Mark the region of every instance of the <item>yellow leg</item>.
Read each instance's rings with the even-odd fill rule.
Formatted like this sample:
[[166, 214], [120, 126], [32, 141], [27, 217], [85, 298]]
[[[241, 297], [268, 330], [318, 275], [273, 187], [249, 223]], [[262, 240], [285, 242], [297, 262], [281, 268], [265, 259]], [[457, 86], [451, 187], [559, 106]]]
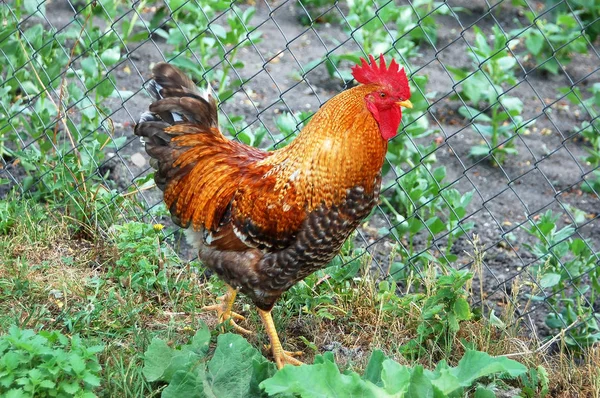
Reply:
[[237, 290], [228, 285], [227, 284], [228, 289], [225, 295], [217, 298], [218, 303], [210, 306], [203, 307], [202, 310], [207, 311], [216, 311], [220, 322], [223, 323], [228, 322], [238, 333], [247, 335], [252, 334], [252, 332], [236, 324], [234, 319], [241, 320], [245, 320], [245, 317], [232, 311], [233, 304], [237, 294]]
[[265, 311], [258, 309], [259, 314], [265, 327], [266, 332], [270, 340], [273, 356], [277, 365], [278, 369], [282, 369], [285, 364], [289, 364], [297, 366], [304, 364], [293, 356], [302, 355], [302, 352], [290, 352], [283, 350], [270, 311]]

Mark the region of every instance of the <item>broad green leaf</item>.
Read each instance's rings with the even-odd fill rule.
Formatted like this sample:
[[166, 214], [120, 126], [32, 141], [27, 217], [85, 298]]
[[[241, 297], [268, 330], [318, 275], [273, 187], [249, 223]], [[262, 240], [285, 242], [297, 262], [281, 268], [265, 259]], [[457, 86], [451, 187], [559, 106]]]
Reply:
[[474, 396], [474, 398], [494, 398], [497, 396], [496, 395], [493, 390], [487, 388], [482, 386], [478, 386]]
[[460, 297], [455, 301], [454, 306], [454, 312], [458, 320], [466, 320], [470, 319], [471, 315], [470, 307], [466, 299], [462, 297]]
[[83, 381], [88, 384], [95, 387], [99, 386], [101, 382], [101, 379], [97, 376], [87, 371], [82, 378]]
[[525, 44], [527, 48], [532, 54], [536, 55], [540, 54], [545, 42], [544, 37], [540, 33], [535, 30], [531, 30], [527, 36], [526, 41], [525, 39]]
[[485, 145], [476, 145], [478, 146], [473, 146], [470, 151], [470, 155], [476, 157], [489, 155], [489, 153], [490, 149]]
[[177, 398], [181, 397], [192, 398], [218, 398], [215, 396], [206, 394], [203, 387], [203, 380], [206, 378], [204, 368], [198, 367], [195, 372], [191, 372], [180, 370], [174, 373], [171, 381], [167, 388], [164, 389], [161, 395], [162, 398]]
[[473, 121], [483, 123], [490, 123], [493, 121], [490, 117], [476, 109], [468, 106], [461, 106], [458, 111], [464, 117], [468, 119], [473, 119]]
[[433, 386], [430, 380], [423, 372], [423, 367], [420, 365], [416, 365], [410, 377], [410, 384], [408, 388], [408, 392], [406, 395], [407, 398], [434, 398], [434, 393]]
[[205, 355], [208, 353], [211, 335], [209, 329], [204, 323], [197, 331], [192, 339], [191, 346], [196, 353], [201, 355]]
[[255, 369], [255, 361], [260, 369], [260, 364], [265, 364], [266, 368], [261, 368], [261, 371], [266, 374], [273, 374], [276, 366], [272, 363], [267, 361], [256, 348], [252, 347], [242, 336], [236, 334], [228, 333], [219, 335], [215, 352], [213, 357], [208, 365], [208, 370], [207, 374], [210, 381], [210, 389], [214, 396], [219, 397], [244, 398], [249, 397], [249, 392]]
[[446, 229], [446, 225], [436, 216], [433, 217], [427, 220], [426, 224], [429, 229], [433, 235], [435, 235], [445, 230]]
[[97, 75], [98, 71], [97, 69], [98, 67], [96, 59], [92, 57], [85, 57], [81, 62], [81, 66], [86, 75], [93, 77]]
[[220, 39], [224, 39], [227, 35], [227, 33], [225, 29], [221, 26], [217, 24], [211, 24], [210, 29], [210, 30], [214, 35]]
[[70, 356], [69, 360], [74, 372], [78, 374], [82, 373], [85, 369], [86, 365], [85, 366], [85, 361], [78, 355], [74, 353], [73, 352]]
[[145, 356], [144, 366], [142, 372], [148, 381], [152, 382], [162, 378], [173, 356], [173, 349], [168, 346], [166, 342], [155, 337], [144, 354]]
[[381, 386], [382, 380], [382, 375], [383, 363], [386, 359], [385, 354], [380, 350], [375, 349], [372, 353], [364, 373], [363, 379], [371, 382], [376, 385]]
[[[273, 377], [262, 382], [259, 386], [271, 395], [280, 394], [291, 395], [295, 394], [303, 398], [327, 397], [354, 398], [365, 397], [363, 398], [389, 397], [385, 392], [370, 382], [362, 380], [354, 371], [348, 375], [340, 374], [338, 367], [335, 363], [326, 360], [322, 363], [311, 365], [305, 365], [297, 367], [287, 366], [277, 372]], [[381, 390], [381, 394], [375, 393]]]
[[560, 282], [561, 277], [560, 274], [552, 273], [546, 273], [540, 280], [540, 286], [543, 288], [547, 288], [552, 287], [556, 285]]
[[468, 350], [467, 351], [454, 370], [454, 373], [461, 382], [463, 386], [470, 386], [472, 382], [481, 377], [487, 376], [498, 373], [506, 373], [512, 377], [516, 377], [526, 372], [527, 368], [519, 362], [503, 357], [492, 357], [487, 353], [478, 351]]
[[411, 377], [410, 369], [390, 359], [386, 359], [383, 363], [381, 376], [385, 389], [385, 391], [395, 396], [406, 393]]
[[501, 104], [509, 111], [515, 111], [519, 114], [522, 112], [523, 108], [523, 103], [519, 98], [515, 97], [506, 96], [502, 96], [500, 99]]
[[49, 380], [43, 380], [39, 385], [40, 387], [48, 389], [54, 389], [56, 385], [53, 381]]
[[108, 49], [103, 52], [102, 53], [100, 57], [102, 61], [107, 66], [111, 66], [117, 63], [120, 59], [121, 58], [120, 51], [119, 47], [114, 47], [109, 49]]

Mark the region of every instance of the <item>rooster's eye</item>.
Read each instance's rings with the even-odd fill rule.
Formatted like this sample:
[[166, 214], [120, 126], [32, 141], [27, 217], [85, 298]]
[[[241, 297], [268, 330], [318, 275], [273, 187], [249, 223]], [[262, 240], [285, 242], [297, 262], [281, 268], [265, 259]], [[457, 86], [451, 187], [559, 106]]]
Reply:
[[383, 92], [380, 92], [379, 94], [381, 98], [385, 98], [386, 96], [387, 95]]

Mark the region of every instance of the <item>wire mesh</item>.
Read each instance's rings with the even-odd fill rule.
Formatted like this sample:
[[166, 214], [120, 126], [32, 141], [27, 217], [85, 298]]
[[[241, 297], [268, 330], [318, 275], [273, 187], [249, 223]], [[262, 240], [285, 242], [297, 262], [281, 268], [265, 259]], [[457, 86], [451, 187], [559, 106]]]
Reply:
[[[89, 2], [41, 0], [1, 4], [0, 63], [0, 195], [28, 194], [43, 200], [62, 201], [81, 217], [98, 217], [108, 225], [138, 219], [170, 225], [166, 230], [178, 237], [177, 229], [170, 224], [159, 191], [153, 187], [142, 146], [133, 135], [133, 126], [150, 101], [144, 89], [154, 63], [165, 60], [185, 70], [201, 85], [211, 84], [218, 98], [222, 130], [244, 143], [271, 149], [285, 145], [325, 101], [353, 84], [348, 68], [362, 56], [383, 53], [398, 60], [411, 76], [415, 109], [404, 116], [401, 133], [390, 142], [380, 203], [354, 236], [355, 258], [368, 257], [374, 272], [401, 285], [410, 273], [424, 279], [423, 271], [432, 261], [458, 268], [471, 268], [477, 244], [483, 254], [482, 297], [475, 298], [500, 311], [508, 304], [518, 309], [518, 321], [540, 336], [570, 326], [570, 344], [582, 346], [600, 340], [597, 321], [600, 270], [598, 221], [600, 205], [600, 59], [599, 50], [600, 14], [573, 1], [435, 2], [431, 1], [307, 0], [236, 2], [197, 0], [142, 1], [98, 0]], [[193, 253], [177, 238], [182, 256], [192, 259]]]

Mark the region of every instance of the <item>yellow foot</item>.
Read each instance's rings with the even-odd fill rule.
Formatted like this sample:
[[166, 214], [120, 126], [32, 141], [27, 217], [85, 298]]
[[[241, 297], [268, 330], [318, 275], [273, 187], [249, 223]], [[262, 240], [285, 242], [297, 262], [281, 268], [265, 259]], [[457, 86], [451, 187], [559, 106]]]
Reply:
[[258, 312], [265, 327], [265, 330], [269, 338], [274, 359], [279, 370], [285, 365], [288, 364], [296, 366], [304, 365], [302, 364], [304, 363], [293, 357], [302, 355], [302, 352], [291, 352], [283, 350], [282, 346], [277, 333], [270, 311], [261, 310], [259, 307]]
[[[288, 364], [298, 366], [305, 364], [303, 362], [295, 358], [303, 355], [303, 351], [289, 352], [291, 351], [281, 350], [277, 352], [273, 351], [273, 355], [278, 369], [281, 369], [284, 365]], [[266, 346], [267, 349], [270, 349], [270, 346]]]
[[233, 302], [234, 302], [237, 291], [228, 285], [228, 290], [226, 294], [217, 298], [217, 304], [206, 306], [201, 309], [204, 311], [216, 311], [219, 321], [224, 324], [229, 324], [237, 332], [241, 334], [248, 335], [252, 334], [252, 332], [236, 324], [235, 320], [245, 320], [245, 317], [237, 313], [232, 311]]

